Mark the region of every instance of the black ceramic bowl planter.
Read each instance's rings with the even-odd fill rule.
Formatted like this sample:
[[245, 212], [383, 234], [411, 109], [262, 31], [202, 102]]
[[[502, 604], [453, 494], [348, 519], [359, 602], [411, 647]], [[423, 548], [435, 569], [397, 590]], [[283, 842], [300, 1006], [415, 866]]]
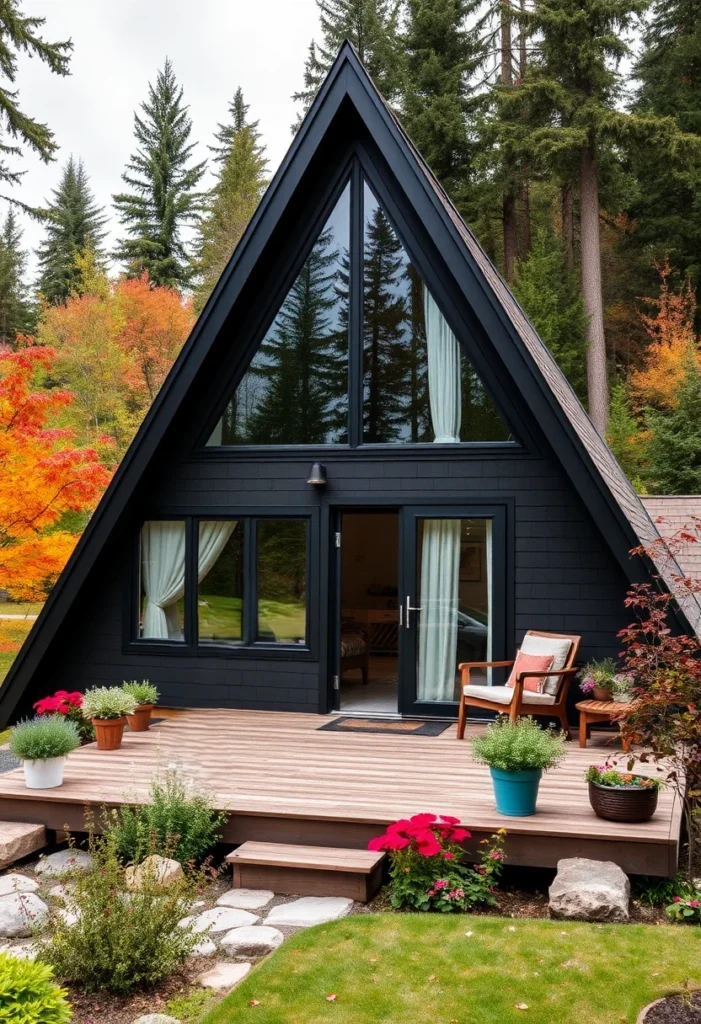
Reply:
[[658, 788], [637, 786], [611, 786], [589, 781], [588, 788], [590, 803], [596, 815], [603, 819], [617, 822], [638, 823], [650, 820], [657, 809], [658, 797]]

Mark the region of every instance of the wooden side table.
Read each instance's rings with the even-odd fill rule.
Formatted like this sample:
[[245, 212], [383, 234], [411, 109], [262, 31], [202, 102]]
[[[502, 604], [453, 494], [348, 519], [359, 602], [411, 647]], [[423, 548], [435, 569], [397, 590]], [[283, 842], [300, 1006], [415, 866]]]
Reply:
[[[630, 704], [612, 701], [604, 701], [586, 700], [576, 704], [576, 708], [579, 712], [579, 727], [580, 747], [587, 748], [587, 733], [588, 727], [592, 722], [610, 721], [630, 708]], [[629, 751], [629, 744], [624, 741], [623, 746], [624, 753]]]

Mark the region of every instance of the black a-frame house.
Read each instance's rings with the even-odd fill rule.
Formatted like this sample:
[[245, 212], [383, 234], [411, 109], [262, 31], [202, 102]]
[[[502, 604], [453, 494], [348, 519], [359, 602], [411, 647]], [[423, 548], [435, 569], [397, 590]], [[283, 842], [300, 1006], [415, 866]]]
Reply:
[[[623, 473], [525, 316], [370, 81], [351, 46], [344, 46], [215, 290], [0, 691], [0, 725], [31, 712], [33, 701], [60, 688], [71, 690], [147, 677], [159, 687], [164, 705], [314, 711], [343, 706], [343, 681], [375, 659], [379, 683], [353, 687], [360, 709], [443, 716], [455, 713], [455, 663], [475, 656], [507, 657], [528, 628], [583, 635], [583, 658], [615, 654], [626, 587], [646, 571], [628, 550], [657, 536], [654, 527]], [[390, 703], [363, 703], [363, 694], [377, 694], [390, 679]]]

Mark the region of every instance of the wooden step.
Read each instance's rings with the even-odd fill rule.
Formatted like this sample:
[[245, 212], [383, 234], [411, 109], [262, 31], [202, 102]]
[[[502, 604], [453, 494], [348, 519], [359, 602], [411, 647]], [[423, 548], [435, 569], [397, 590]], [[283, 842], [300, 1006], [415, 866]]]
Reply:
[[233, 865], [233, 888], [269, 889], [279, 894], [326, 896], [344, 896], [366, 903], [381, 885], [383, 853], [364, 850], [247, 841], [227, 856], [226, 860]]

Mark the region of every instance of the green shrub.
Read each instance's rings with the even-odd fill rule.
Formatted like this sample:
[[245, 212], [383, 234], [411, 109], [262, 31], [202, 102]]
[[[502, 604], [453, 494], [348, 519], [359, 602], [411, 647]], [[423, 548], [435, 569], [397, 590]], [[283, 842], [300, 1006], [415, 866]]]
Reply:
[[85, 692], [83, 699], [82, 711], [87, 719], [116, 719], [133, 713], [136, 706], [136, 700], [121, 687], [97, 687]]
[[123, 691], [131, 696], [136, 702], [137, 706], [144, 705], [156, 704], [160, 695], [156, 687], [147, 680], [140, 682], [135, 680], [124, 682], [122, 688]]
[[71, 908], [78, 916], [77, 922], [69, 926], [60, 915], [52, 914], [48, 934], [39, 940], [39, 959], [51, 966], [57, 975], [89, 992], [107, 989], [119, 994], [127, 994], [137, 988], [156, 984], [176, 971], [185, 961], [200, 937], [187, 927], [179, 927], [178, 923], [188, 912], [196, 899], [200, 877], [192, 873], [177, 880], [166, 889], [161, 889], [154, 874], [148, 875], [139, 891], [129, 892], [126, 885], [125, 869], [120, 861], [114, 836], [107, 832], [102, 838], [90, 833], [90, 848], [94, 867], [88, 872], [74, 873], [71, 879]]
[[65, 756], [80, 745], [80, 735], [76, 724], [60, 715], [50, 715], [20, 722], [12, 730], [10, 736], [10, 749], [15, 756], [21, 760], [42, 760]]
[[5, 1024], [66, 1024], [72, 1017], [71, 1009], [66, 997], [67, 993], [54, 983], [51, 968], [44, 964], [19, 959], [5, 953], [0, 953], [0, 1023]]
[[643, 905], [653, 907], [665, 907], [673, 901], [675, 897], [690, 898], [694, 895], [692, 888], [681, 873], [677, 873], [673, 878], [663, 878], [656, 876], [634, 876], [630, 878], [632, 899]]
[[555, 733], [551, 730], [543, 730], [531, 717], [519, 718], [515, 723], [503, 716], [490, 726], [484, 735], [476, 737], [472, 742], [473, 753], [476, 760], [489, 766], [504, 771], [547, 770], [559, 764], [565, 758], [564, 735]]
[[666, 907], [666, 913], [671, 919], [682, 923], [697, 924], [701, 923], [701, 891], [690, 896], [683, 897], [677, 896], [673, 896], [673, 901], [670, 905]]
[[155, 779], [151, 786], [149, 804], [133, 806], [124, 805], [114, 810], [108, 826], [115, 839], [119, 855], [124, 862], [137, 863], [150, 853], [172, 856], [183, 864], [201, 858], [213, 847], [219, 838], [219, 831], [226, 820], [226, 814], [214, 810], [207, 796], [188, 787], [174, 771], [169, 771], [160, 779]]

